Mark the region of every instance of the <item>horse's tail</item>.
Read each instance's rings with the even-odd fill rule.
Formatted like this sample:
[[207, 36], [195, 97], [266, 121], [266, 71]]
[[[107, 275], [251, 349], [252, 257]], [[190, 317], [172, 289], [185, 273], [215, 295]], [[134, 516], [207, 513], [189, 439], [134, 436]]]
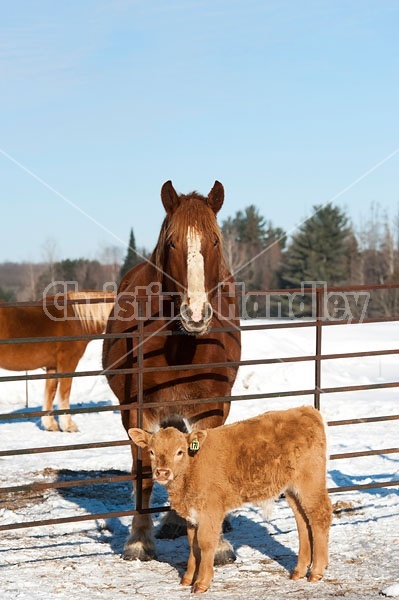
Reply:
[[[75, 315], [80, 321], [85, 332], [91, 334], [105, 331], [107, 321], [114, 304], [112, 301], [105, 301], [108, 299], [115, 299], [115, 294], [112, 292], [88, 291], [80, 292], [68, 292], [67, 295], [68, 300], [86, 300], [86, 302], [80, 302], [73, 305], [73, 310]], [[98, 300], [98, 302], [90, 302], [90, 300]]]

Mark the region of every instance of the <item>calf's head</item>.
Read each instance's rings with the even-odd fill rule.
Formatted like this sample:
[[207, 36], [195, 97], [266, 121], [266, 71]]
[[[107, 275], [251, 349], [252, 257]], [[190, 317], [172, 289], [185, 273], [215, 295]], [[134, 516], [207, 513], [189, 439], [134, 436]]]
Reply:
[[136, 445], [147, 450], [150, 455], [153, 479], [160, 484], [166, 486], [178, 478], [181, 474], [185, 472], [189, 466], [190, 455], [198, 451], [200, 446], [207, 434], [206, 430], [197, 431], [189, 434], [185, 434], [173, 427], [168, 427], [153, 434], [138, 428], [130, 428], [128, 431], [129, 436]]

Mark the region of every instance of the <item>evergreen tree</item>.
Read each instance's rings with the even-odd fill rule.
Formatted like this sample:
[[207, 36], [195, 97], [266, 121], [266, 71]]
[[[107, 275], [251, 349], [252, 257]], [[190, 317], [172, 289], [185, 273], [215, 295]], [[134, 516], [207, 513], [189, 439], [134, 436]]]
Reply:
[[347, 252], [348, 242], [351, 232], [347, 216], [338, 207], [334, 207], [329, 204], [324, 207], [314, 206], [314, 213], [312, 217], [305, 221], [294, 236], [285, 254], [281, 276], [284, 287], [300, 287], [302, 281], [324, 281], [329, 285], [342, 285], [347, 279]]
[[[338, 208], [329, 204], [323, 207], [319, 205], [313, 207], [314, 215], [304, 222], [292, 239], [283, 257], [283, 265], [280, 272], [281, 288], [300, 288], [303, 282], [325, 282], [330, 286], [344, 285], [349, 278], [348, 255], [353, 238], [353, 234], [345, 213]], [[304, 296], [302, 300], [305, 304], [304, 316], [310, 304], [310, 296]]]
[[0, 301], [7, 302], [15, 302], [16, 298], [15, 294], [13, 290], [6, 290], [1, 287], [0, 288]]
[[[238, 282], [244, 284], [244, 288], [247, 293], [253, 291], [268, 290], [277, 287], [278, 279], [277, 274], [280, 267], [281, 257], [285, 242], [285, 235], [282, 229], [273, 227], [271, 221], [267, 222], [254, 205], [250, 205], [242, 211], [238, 211], [234, 218], [229, 217], [222, 225], [225, 254], [228, 266]], [[258, 316], [266, 316], [265, 312], [266, 300], [264, 295], [250, 294], [246, 298], [246, 306], [242, 313], [251, 317]]]
[[121, 278], [132, 268], [137, 265], [141, 261], [141, 257], [137, 253], [134, 233], [132, 227], [130, 231], [129, 243], [127, 253], [124, 261], [120, 271], [120, 276]]

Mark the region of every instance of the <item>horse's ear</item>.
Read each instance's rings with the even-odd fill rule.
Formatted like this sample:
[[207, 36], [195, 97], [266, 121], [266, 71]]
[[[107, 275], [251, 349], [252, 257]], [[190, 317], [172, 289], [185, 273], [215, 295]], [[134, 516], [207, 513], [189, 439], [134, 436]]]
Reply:
[[163, 184], [161, 191], [161, 197], [163, 205], [168, 215], [173, 214], [180, 202], [179, 197], [174, 188], [170, 180]]
[[208, 196], [208, 203], [213, 210], [216, 215], [224, 203], [224, 190], [223, 186], [219, 181], [215, 181], [214, 185], [210, 192]]

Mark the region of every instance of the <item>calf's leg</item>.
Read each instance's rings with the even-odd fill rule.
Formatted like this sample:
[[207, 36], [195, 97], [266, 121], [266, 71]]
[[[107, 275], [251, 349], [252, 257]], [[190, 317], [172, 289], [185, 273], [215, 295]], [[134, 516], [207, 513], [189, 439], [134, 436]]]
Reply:
[[199, 559], [198, 572], [193, 585], [192, 591], [195, 593], [202, 593], [208, 590], [213, 578], [214, 570], [213, 566], [215, 553], [219, 538], [222, 524], [223, 517], [220, 518], [201, 515], [194, 539], [194, 555], [199, 555]]
[[312, 565], [309, 577], [309, 582], [315, 582], [322, 579], [325, 569], [328, 565], [328, 547], [329, 533], [332, 517], [332, 506], [326, 490], [322, 490], [312, 503], [312, 509], [306, 508], [305, 509], [309, 522], [312, 534], [313, 548]]
[[299, 542], [298, 558], [296, 566], [291, 574], [291, 579], [296, 580], [305, 577], [312, 560], [311, 533], [309, 524], [302, 508], [295, 494], [287, 490], [285, 494], [287, 502], [293, 511], [295, 518], [298, 532]]
[[[200, 419], [195, 418], [195, 423], [191, 423], [194, 429], [211, 429], [223, 425], [229, 413], [230, 405], [229, 401], [222, 404], [209, 405], [204, 417]], [[222, 536], [222, 531], [216, 547], [214, 558], [214, 565], [219, 566], [232, 563], [237, 559], [231, 544]], [[224, 525], [225, 531], [231, 530], [231, 526], [227, 517], [224, 519]], [[214, 393], [217, 395], [224, 396], [228, 395], [224, 389]], [[216, 408], [216, 412], [222, 410], [222, 414], [215, 414], [209, 416], [214, 408]]]
[[299, 492], [298, 499], [304, 514], [308, 522], [311, 534], [312, 552], [312, 563], [309, 578], [309, 582], [315, 582], [321, 580], [325, 569], [328, 565], [328, 548], [329, 530], [332, 518], [332, 506], [325, 486], [320, 486], [319, 490], [314, 488], [310, 490], [303, 489]]
[[187, 535], [190, 548], [190, 552], [188, 560], [187, 567], [186, 571], [181, 580], [181, 584], [185, 586], [192, 586], [196, 578], [197, 571], [197, 567], [200, 562], [200, 554], [198, 545], [196, 537], [197, 533], [196, 527], [190, 524], [187, 524]]

